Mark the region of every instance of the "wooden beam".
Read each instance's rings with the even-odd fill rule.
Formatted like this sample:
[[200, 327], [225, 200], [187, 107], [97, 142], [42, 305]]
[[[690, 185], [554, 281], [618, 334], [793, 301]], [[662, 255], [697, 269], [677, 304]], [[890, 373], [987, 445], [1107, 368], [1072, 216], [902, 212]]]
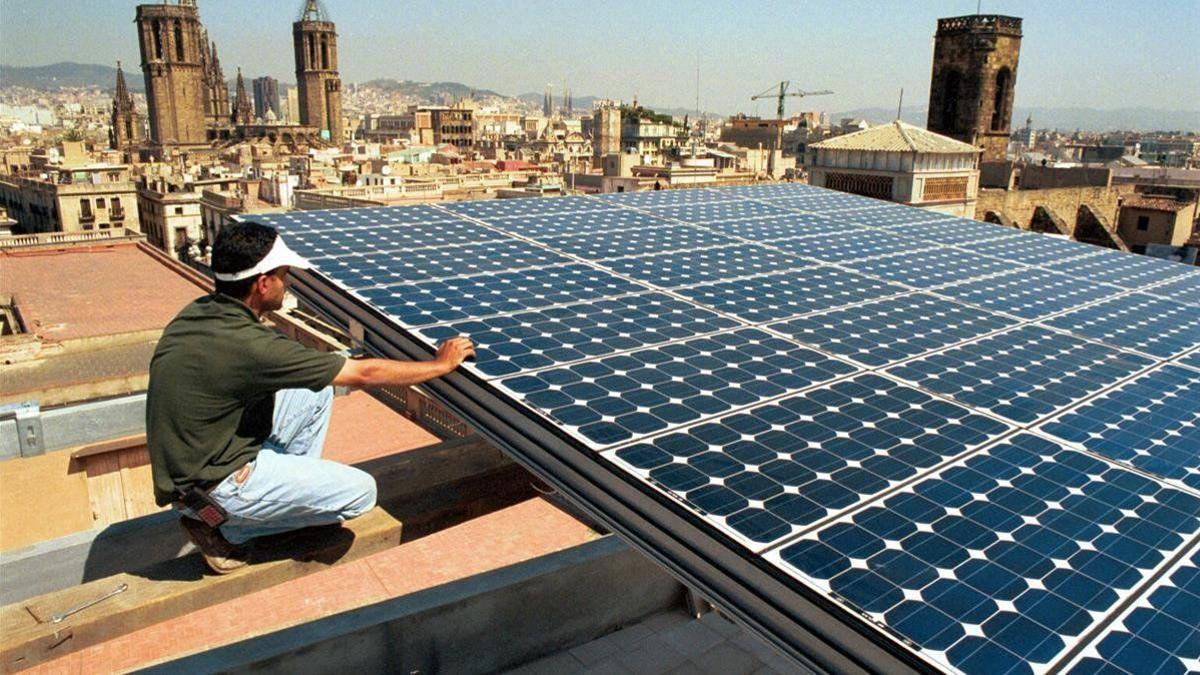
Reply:
[[[29, 667], [166, 620], [341, 563], [348, 562], [398, 545], [401, 539], [402, 523], [380, 507], [341, 525], [309, 529], [262, 539], [256, 544], [253, 564], [222, 577], [210, 573], [199, 556], [189, 556], [161, 563], [135, 573], [123, 573], [5, 607], [0, 612], [0, 669], [9, 672]], [[55, 623], [53, 616], [110, 593], [125, 584], [128, 589]]]

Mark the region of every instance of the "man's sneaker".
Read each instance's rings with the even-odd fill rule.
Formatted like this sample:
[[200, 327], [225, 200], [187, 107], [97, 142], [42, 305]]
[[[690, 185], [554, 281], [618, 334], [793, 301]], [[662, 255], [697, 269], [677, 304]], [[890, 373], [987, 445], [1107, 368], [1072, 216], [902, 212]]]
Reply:
[[198, 548], [210, 569], [218, 574], [227, 574], [248, 564], [249, 552], [247, 546], [236, 546], [228, 542], [219, 531], [198, 520], [186, 516], [181, 518], [180, 523], [191, 542]]

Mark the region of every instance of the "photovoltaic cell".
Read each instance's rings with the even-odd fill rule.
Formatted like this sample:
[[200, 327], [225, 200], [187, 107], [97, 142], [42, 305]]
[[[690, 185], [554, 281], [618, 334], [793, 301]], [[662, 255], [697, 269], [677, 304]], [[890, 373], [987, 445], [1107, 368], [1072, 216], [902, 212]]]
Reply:
[[587, 211], [596, 211], [612, 208], [601, 201], [586, 197], [576, 196], [567, 196], [550, 199], [498, 199], [475, 201], [450, 202], [439, 204], [439, 208], [460, 215], [483, 219]]
[[253, 221], [273, 227], [289, 234], [318, 230], [326, 231], [366, 227], [425, 224], [440, 222], [449, 222], [457, 219], [454, 215], [428, 205], [413, 205], [400, 207], [375, 207], [263, 214], [253, 214]]
[[351, 289], [489, 272], [501, 272], [517, 268], [570, 263], [570, 259], [534, 245], [518, 241], [501, 241], [488, 243], [451, 247], [416, 249], [402, 252], [365, 254], [360, 256], [327, 258], [320, 265], [321, 271]]
[[884, 623], [936, 663], [968, 673], [1031, 673], [1049, 667], [1156, 570], [1200, 528], [1200, 498], [1025, 432], [954, 464], [879, 503], [872, 504], [782, 548], [776, 559], [787, 569]]
[[1195, 546], [1171, 570], [1166, 577], [1156, 583], [1095, 640], [1082, 656], [1067, 672], [1073, 675], [1092, 673], [1200, 673], [1200, 602], [1200, 546]]
[[907, 284], [918, 289], [924, 289], [997, 273], [1023, 269], [1020, 265], [946, 248], [933, 248], [902, 253], [887, 257], [850, 261], [844, 263], [852, 269], [888, 280]]
[[702, 203], [656, 208], [649, 209], [654, 213], [661, 216], [691, 223], [701, 223], [717, 221], [739, 220], [788, 215], [791, 211], [762, 202], [739, 200], [737, 201]]
[[737, 240], [698, 227], [679, 225], [607, 232], [585, 235], [571, 235], [563, 237], [550, 237], [542, 239], [543, 243], [557, 250], [588, 259], [602, 259], [686, 249], [704, 248], [737, 244]]
[[757, 550], [791, 536], [817, 521], [868, 499], [910, 477], [980, 445], [1006, 431], [1005, 425], [882, 377], [866, 374], [611, 451], [618, 465], [684, 501], [708, 521], [737, 535], [748, 548]]
[[621, 207], [643, 208], [647, 207], [677, 205], [710, 202], [731, 201], [739, 199], [737, 194], [724, 190], [690, 189], [688, 190], [674, 190], [634, 193], [611, 193], [599, 195], [596, 198], [603, 202], [619, 202]]
[[963, 219], [939, 219], [932, 221], [883, 226], [888, 231], [903, 232], [904, 235], [939, 244], [963, 246], [989, 240], [1017, 238], [1023, 236], [1019, 231], [1001, 226]]
[[840, 212], [839, 216], [855, 224], [873, 227], [893, 227], [915, 223], [936, 222], [945, 218], [921, 209], [914, 210], [901, 208], [887, 207], [879, 207]]
[[1095, 304], [1046, 320], [1047, 325], [1161, 358], [1169, 358], [1186, 352], [1200, 345], [1200, 314], [1195, 307], [1140, 293], [1132, 293]]
[[1072, 309], [1126, 292], [1121, 288], [1100, 283], [1082, 284], [1077, 280], [1064, 274], [1037, 268], [1027, 268], [994, 276], [946, 286], [938, 289], [937, 293], [966, 303], [1029, 320], [1038, 319]]
[[755, 329], [744, 329], [600, 359], [572, 366], [512, 377], [499, 381], [502, 386], [561, 425], [571, 429], [597, 448], [640, 437], [775, 397], [854, 372], [854, 367]]
[[1106, 283], [1132, 289], [1139, 288], [1149, 284], [1190, 276], [1195, 274], [1189, 266], [1177, 263], [1165, 264], [1161, 260], [1135, 254], [1100, 249], [1100, 254], [1045, 264], [1045, 268], [1066, 273], [1084, 281]]
[[944, 300], [928, 294], [915, 293], [856, 305], [771, 325], [772, 329], [785, 334], [796, 340], [851, 359], [870, 367], [880, 367], [961, 342], [1014, 325], [1014, 320], [979, 309]]
[[420, 326], [544, 307], [551, 305], [589, 301], [649, 290], [644, 286], [628, 281], [602, 270], [579, 264], [537, 268], [359, 290], [355, 293], [382, 310], [404, 326]]
[[692, 287], [681, 288], [677, 292], [696, 302], [736, 316], [752, 323], [777, 320], [810, 312], [824, 310], [906, 292], [904, 287], [873, 279], [834, 267], [812, 265], [795, 270], [770, 275], [736, 279]]
[[1020, 424], [1036, 422], [1153, 365], [1149, 359], [1091, 342], [1076, 340], [1038, 326], [1026, 325], [889, 368], [888, 373], [914, 384], [952, 397], [959, 402], [994, 413]]
[[1143, 375], [1044, 424], [1042, 430], [1093, 452], [1200, 491], [1200, 380], [1195, 371], [1168, 365]]
[[649, 293], [472, 320], [428, 328], [420, 331], [429, 341], [437, 342], [460, 335], [469, 335], [477, 346], [477, 362], [468, 365], [491, 378], [609, 354], [736, 327], [738, 323], [707, 310], [660, 293]]
[[1199, 350], [1182, 357], [1178, 361], [1179, 363], [1190, 366], [1197, 369], [1200, 369], [1200, 350]]
[[805, 262], [793, 256], [752, 244], [739, 245], [637, 257], [621, 258], [603, 261], [603, 266], [621, 274], [665, 288], [705, 283], [724, 279], [777, 271], [804, 266]]

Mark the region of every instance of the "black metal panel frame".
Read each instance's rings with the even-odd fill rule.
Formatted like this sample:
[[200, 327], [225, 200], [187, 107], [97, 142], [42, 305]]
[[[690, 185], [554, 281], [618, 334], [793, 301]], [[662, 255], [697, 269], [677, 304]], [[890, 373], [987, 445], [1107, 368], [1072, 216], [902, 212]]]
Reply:
[[[738, 621], [767, 640], [802, 665], [815, 670], [844, 673], [880, 672], [885, 673], [939, 672], [937, 668], [867, 619], [827, 596], [805, 586], [760, 559], [739, 553], [739, 545], [726, 535], [698, 521], [683, 506], [607, 465], [599, 456], [539, 418], [508, 403], [472, 374], [462, 370], [422, 385], [425, 390], [530, 471], [539, 476], [686, 585], [709, 598]], [[363, 347], [381, 357], [406, 360], [430, 358], [432, 350], [369, 306], [315, 272], [293, 271], [292, 291], [314, 309], [354, 333], [352, 323], [362, 327]]]

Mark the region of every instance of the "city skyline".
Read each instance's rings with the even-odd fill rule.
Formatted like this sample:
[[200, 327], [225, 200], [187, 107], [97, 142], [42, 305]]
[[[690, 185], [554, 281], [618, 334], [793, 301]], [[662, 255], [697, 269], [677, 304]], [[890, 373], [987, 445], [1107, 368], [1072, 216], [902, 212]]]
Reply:
[[[757, 3], [749, 14], [735, 3], [715, 7], [677, 3], [652, 16], [640, 14], [638, 5], [620, 1], [604, 6], [612, 21], [598, 21], [593, 5], [528, 2], [474, 4], [467, 10], [420, 2], [406, 5], [404, 21], [389, 21], [395, 9], [384, 2], [364, 1], [349, 4], [325, 3], [338, 26], [343, 80], [355, 83], [377, 78], [423, 81], [454, 81], [511, 95], [542, 91], [549, 82], [560, 96], [564, 80], [577, 97], [588, 95], [652, 102], [661, 106], [688, 108], [695, 106], [697, 61], [700, 68], [700, 108], [721, 113], [772, 114], [773, 101], [750, 102], [749, 97], [783, 78], [805, 89], [833, 89], [836, 93], [809, 107], [827, 110], [894, 106], [903, 86], [907, 106], [927, 103], [933, 32], [938, 17], [974, 13], [975, 3], [959, 0], [910, 6], [897, 3], [807, 3], [803, 7]], [[1200, 4], [1180, 1], [1095, 6], [994, 0], [982, 3], [981, 11], [1023, 17], [1025, 35], [1016, 94], [1017, 107], [1045, 106], [1109, 108], [1144, 106], [1175, 110], [1200, 109], [1200, 63], [1188, 56], [1186, 45], [1200, 41]], [[18, 67], [62, 61], [138, 64], [136, 34], [130, 25], [137, 2], [101, 0], [75, 6], [70, 14], [47, 13], [45, 4], [26, 0], [4, 0], [0, 7], [7, 26], [24, 26], [22, 31], [5, 30], [0, 62]], [[272, 0], [260, 4], [256, 23], [241, 18], [245, 5], [227, 0], [201, 0], [200, 14], [228, 69], [240, 66], [249, 77], [269, 76], [293, 83], [290, 25], [300, 10], [299, 0]], [[497, 12], [511, 13], [513, 21], [497, 21]], [[496, 53], [510, 55], [498, 69]], [[70, 40], [47, 40], [48, 35], [72, 36]], [[788, 110], [802, 109], [793, 98]]]

